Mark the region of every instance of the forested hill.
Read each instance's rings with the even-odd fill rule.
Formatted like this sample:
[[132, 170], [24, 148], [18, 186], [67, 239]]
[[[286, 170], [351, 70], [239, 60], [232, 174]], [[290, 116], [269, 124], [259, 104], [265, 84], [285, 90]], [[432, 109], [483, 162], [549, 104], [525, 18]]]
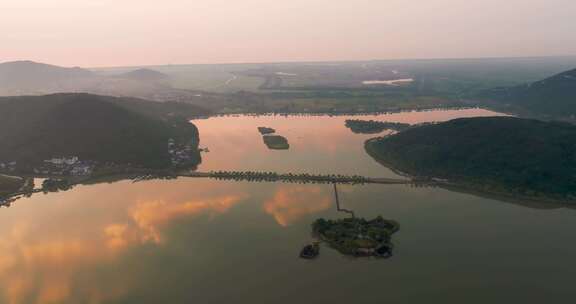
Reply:
[[413, 128], [389, 137], [374, 139], [366, 142], [366, 148], [369, 154], [379, 161], [398, 170], [414, 175], [445, 178], [460, 183], [471, 185], [481, 190], [519, 193], [529, 195], [545, 194], [564, 197], [576, 195], [576, 126], [568, 124], [506, 117], [487, 117], [458, 119], [443, 123]]
[[491, 90], [485, 93], [483, 97], [514, 106], [519, 107], [535, 114], [542, 114], [557, 117], [572, 117], [576, 116], [576, 69], [559, 74], [543, 80], [526, 85], [508, 88], [499, 88]]
[[135, 99], [110, 97], [85, 94], [55, 94], [46, 96], [0, 97], [0, 161], [14, 161], [32, 163], [55, 157], [77, 156], [81, 159], [105, 162], [123, 163], [146, 167], [162, 167], [170, 163], [167, 147], [168, 139], [173, 138], [179, 141], [192, 141], [197, 148], [199, 137], [196, 127], [187, 121], [186, 117], [195, 114], [201, 115], [208, 113], [201, 108], [184, 104], [151, 102]]

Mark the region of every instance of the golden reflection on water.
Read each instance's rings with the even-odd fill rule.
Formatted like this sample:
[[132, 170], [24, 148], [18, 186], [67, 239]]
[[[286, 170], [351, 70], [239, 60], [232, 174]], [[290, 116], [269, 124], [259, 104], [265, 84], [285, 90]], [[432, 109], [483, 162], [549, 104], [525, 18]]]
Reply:
[[[132, 252], [143, 246], [163, 247], [167, 241], [164, 232], [174, 222], [202, 217], [208, 220], [216, 218], [242, 202], [254, 198], [246, 193], [250, 186], [228, 182], [224, 188], [220, 182], [191, 179], [180, 179], [173, 181], [151, 181], [133, 184], [126, 182], [77, 187], [72, 191], [34, 196], [30, 199], [19, 201], [10, 208], [1, 210], [0, 217], [9, 229], [0, 229], [0, 280], [3, 284], [0, 303], [58, 303], [73, 302], [79, 295], [86, 303], [102, 303], [125, 295], [138, 284], [138, 279], [127, 272], [104, 278], [89, 275], [77, 280], [79, 273], [97, 273], [99, 268], [113, 268]], [[255, 202], [281, 226], [288, 226], [308, 215], [318, 213], [333, 207], [333, 194], [329, 185], [270, 184], [262, 199]]]
[[[76, 238], [65, 234], [56, 236], [44, 235], [40, 229], [29, 223], [24, 223], [15, 226], [12, 230], [4, 232], [0, 241], [0, 278], [3, 283], [3, 295], [7, 303], [60, 303], [67, 299], [72, 292], [74, 275], [81, 269], [108, 262], [114, 257], [97, 235], [85, 236], [94, 240]], [[115, 295], [119, 287], [111, 286], [103, 286], [99, 283], [83, 286], [85, 296], [88, 302], [96, 302]]]
[[[342, 158], [348, 154], [360, 158], [368, 159], [363, 150], [364, 140], [378, 136], [378, 134], [353, 134], [345, 125], [345, 120], [350, 119], [374, 120], [407, 123], [412, 124], [435, 121], [444, 121], [460, 117], [499, 116], [503, 114], [481, 109], [466, 109], [464, 110], [445, 110], [354, 116], [286, 116], [249, 116], [215, 117], [192, 121], [198, 127], [201, 135], [200, 146], [209, 148], [210, 152], [203, 154], [203, 160], [199, 167], [200, 171], [219, 170], [258, 170], [293, 171], [324, 172], [329, 171], [346, 173], [356, 173], [363, 166], [355, 166], [354, 162], [359, 160]], [[268, 150], [257, 130], [259, 126], [273, 127], [279, 135], [285, 136], [290, 144], [290, 149], [283, 151]], [[353, 167], [346, 168], [347, 164]]]
[[[259, 214], [273, 217], [277, 224], [283, 227], [296, 224], [302, 218], [325, 211], [333, 206], [333, 193], [328, 185], [269, 184], [264, 185], [193, 179], [179, 179], [168, 181], [151, 181], [139, 183], [123, 182], [78, 187], [68, 192], [34, 196], [17, 202], [11, 207], [0, 209], [0, 303], [102, 303], [125, 296], [147, 279], [137, 273], [119, 270], [142, 248], [164, 248], [170, 245], [171, 239], [167, 231], [178, 222], [191, 219], [215, 220], [228, 214], [238, 205], [247, 202], [256, 203]], [[294, 172], [318, 171], [326, 173], [380, 173], [386, 171], [365, 155], [362, 144], [365, 139], [375, 135], [355, 135], [343, 125], [346, 117], [289, 118], [263, 117], [239, 117], [231, 120], [216, 118], [198, 121], [203, 146], [208, 146], [212, 152], [204, 154], [200, 170], [243, 169]], [[495, 113], [477, 109], [457, 113], [453, 111], [402, 113], [388, 115], [386, 120], [413, 123], [430, 120], [444, 120], [458, 116], [487, 116]], [[291, 149], [287, 151], [267, 151], [255, 126], [272, 126], [290, 139]], [[381, 116], [375, 117], [368, 116], [355, 118], [384, 120]], [[191, 249], [186, 260], [193, 259], [195, 253]]]
[[265, 212], [273, 216], [277, 223], [282, 226], [287, 226], [306, 215], [320, 212], [329, 208], [333, 205], [331, 194], [327, 191], [327, 185], [321, 186], [316, 185], [312, 186], [290, 185], [283, 184], [278, 186], [272, 198], [268, 199], [264, 204], [264, 208]]
[[168, 203], [165, 201], [150, 201], [140, 202], [130, 211], [130, 215], [140, 240], [143, 242], [152, 241], [157, 244], [162, 241], [160, 228], [167, 223], [181, 217], [192, 217], [202, 214], [206, 214], [212, 217], [225, 212], [240, 201], [241, 197], [239, 196], [228, 195], [228, 196], [209, 198], [203, 200], [193, 201], [189, 201], [182, 203]]
[[122, 255], [139, 246], [148, 245], [163, 246], [163, 230], [178, 219], [205, 216], [209, 219], [226, 212], [246, 196], [234, 187], [226, 188], [228, 193], [221, 193], [214, 182], [196, 181], [191, 185], [179, 180], [171, 182], [148, 182], [139, 184], [119, 183], [110, 185], [82, 186], [70, 192], [35, 196], [27, 200], [20, 201], [10, 208], [0, 210], [0, 218], [4, 224], [0, 230], [0, 281], [3, 285], [0, 294], [0, 303], [61, 303], [69, 301], [71, 296], [81, 294], [82, 302], [97, 303], [118, 297], [129, 290], [133, 279], [121, 274], [108, 280], [99, 280], [95, 277], [76, 282], [75, 277], [81, 272], [97, 272], [98, 266], [116, 263]]

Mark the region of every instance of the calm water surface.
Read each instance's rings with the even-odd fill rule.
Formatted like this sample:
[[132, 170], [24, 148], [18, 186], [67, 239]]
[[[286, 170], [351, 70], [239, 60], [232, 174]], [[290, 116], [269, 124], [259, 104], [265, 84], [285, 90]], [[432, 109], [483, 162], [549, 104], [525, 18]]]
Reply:
[[[339, 186], [342, 203], [360, 216], [370, 218], [380, 215], [398, 221], [402, 228], [393, 238], [396, 254], [389, 260], [349, 259], [324, 246], [317, 260], [307, 261], [296, 258], [302, 245], [310, 241], [310, 224], [319, 217], [337, 218], [330, 185], [232, 182], [183, 178], [173, 181], [121, 182], [79, 186], [72, 191], [33, 196], [0, 210], [0, 303], [406, 303], [571, 303], [575, 294], [576, 210], [552, 205], [527, 206], [434, 188], [374, 185], [358, 186]], [[363, 150], [363, 141], [376, 135], [357, 135], [344, 127], [345, 117], [240, 117], [213, 118], [196, 121], [201, 133], [201, 146], [209, 148], [198, 170], [270, 170], [282, 172], [345, 173], [382, 177], [396, 175], [369, 158]], [[459, 117], [496, 114], [483, 110], [402, 113], [361, 118], [415, 123]], [[273, 127], [290, 141], [291, 149], [286, 151], [266, 150], [256, 126]]]

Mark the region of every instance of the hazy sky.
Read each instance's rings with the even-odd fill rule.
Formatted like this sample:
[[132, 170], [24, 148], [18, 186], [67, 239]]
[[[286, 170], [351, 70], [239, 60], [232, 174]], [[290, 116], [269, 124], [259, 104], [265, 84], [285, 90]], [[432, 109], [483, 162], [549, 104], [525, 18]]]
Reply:
[[103, 66], [153, 64], [337, 60], [361, 60], [365, 59], [475, 57], [553, 55], [576, 55], [576, 0], [0, 0], [0, 61], [26, 59], [68, 66]]

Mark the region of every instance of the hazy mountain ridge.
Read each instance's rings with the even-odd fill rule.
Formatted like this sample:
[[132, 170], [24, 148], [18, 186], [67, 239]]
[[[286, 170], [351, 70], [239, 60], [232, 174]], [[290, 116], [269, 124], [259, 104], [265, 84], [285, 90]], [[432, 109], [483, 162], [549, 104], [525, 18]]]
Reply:
[[27, 93], [39, 93], [46, 91], [72, 88], [73, 87], [82, 87], [85, 83], [97, 78], [96, 74], [88, 70], [80, 68], [68, 68], [28, 61], [17, 61], [13, 62], [0, 63], [0, 93], [4, 95]]
[[521, 108], [535, 114], [549, 115], [555, 117], [563, 117], [574, 118], [576, 115], [576, 68], [530, 84], [513, 87], [496, 88], [488, 91], [483, 94], [483, 98], [489, 99], [499, 103]]
[[169, 76], [165, 74], [151, 69], [145, 68], [141, 68], [121, 74], [115, 77], [120, 78], [127, 79], [143, 81], [163, 81], [168, 80]]
[[170, 95], [175, 90], [170, 86], [168, 75], [149, 69], [139, 69], [116, 75], [101, 75], [86, 69], [78, 68], [69, 68], [29, 61], [14, 61], [0, 64], [0, 96], [39, 95], [72, 92], [78, 92], [105, 95], [136, 97], [154, 99], [153, 96], [162, 95]]

